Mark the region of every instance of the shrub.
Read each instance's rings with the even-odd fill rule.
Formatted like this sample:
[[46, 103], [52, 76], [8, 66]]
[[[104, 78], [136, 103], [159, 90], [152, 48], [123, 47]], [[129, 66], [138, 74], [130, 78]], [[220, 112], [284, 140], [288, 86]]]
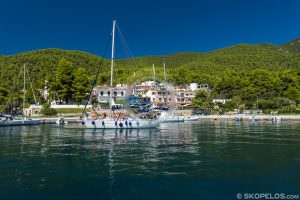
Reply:
[[57, 113], [57, 111], [53, 108], [51, 108], [50, 104], [45, 104], [42, 106], [41, 113], [41, 114], [46, 115], [56, 115]]
[[276, 109], [278, 108], [278, 104], [275, 100], [271, 99], [265, 100], [266, 99], [261, 99], [258, 104], [258, 108], [261, 109]]

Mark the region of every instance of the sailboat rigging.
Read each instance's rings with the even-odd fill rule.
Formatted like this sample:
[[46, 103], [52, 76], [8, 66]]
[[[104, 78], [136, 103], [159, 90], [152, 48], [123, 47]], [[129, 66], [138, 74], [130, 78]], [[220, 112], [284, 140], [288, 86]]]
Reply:
[[[0, 120], [0, 126], [9, 126], [26, 125], [36, 125], [41, 123], [41, 120], [39, 119], [31, 119], [26, 116], [25, 108], [26, 98], [26, 71], [29, 78], [28, 70], [27, 72], [26, 68], [26, 64], [24, 64], [23, 67], [24, 72], [23, 73], [23, 97], [22, 114], [22, 119], [12, 118], [12, 116], [9, 117], [5, 116], [6, 117], [4, 120]], [[33, 91], [31, 81], [30, 80], [30, 85], [33, 93]], [[36, 104], [36, 100], [35, 96], [34, 96], [35, 102]], [[34, 93], [32, 94], [34, 95]]]
[[[85, 115], [82, 120], [82, 125], [86, 128], [112, 129], [135, 129], [150, 128], [154, 128], [158, 126], [159, 125], [158, 121], [152, 120], [142, 119], [130, 117], [129, 115], [125, 114], [120, 115], [113, 112], [111, 116], [100, 119], [98, 119], [95, 117], [89, 118], [89, 116]], [[113, 83], [114, 73], [113, 73], [115, 61], [115, 36], [116, 24], [116, 20], [113, 20], [112, 35], [112, 41], [111, 62], [110, 83], [110, 102], [109, 100], [111, 110], [115, 103], [114, 104], [113, 93]], [[93, 88], [96, 84], [96, 79], [93, 84]], [[99, 69], [98, 69], [96, 77], [98, 77]], [[85, 113], [85, 108], [84, 111]]]

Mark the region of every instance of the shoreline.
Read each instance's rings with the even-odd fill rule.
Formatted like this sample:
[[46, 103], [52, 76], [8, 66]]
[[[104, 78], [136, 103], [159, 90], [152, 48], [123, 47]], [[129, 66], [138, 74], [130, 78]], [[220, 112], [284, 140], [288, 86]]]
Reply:
[[275, 117], [280, 118], [282, 122], [283, 121], [300, 121], [300, 115], [269, 115], [265, 114], [253, 115], [240, 114], [242, 115], [199, 115], [199, 119], [220, 119], [229, 120], [233, 120], [234, 117], [237, 116], [243, 121], [250, 121], [254, 119], [254, 120], [259, 121], [272, 121], [272, 118]]
[[[269, 115], [265, 114], [255, 115], [246, 115], [240, 114], [242, 115], [238, 115], [240, 117], [241, 121], [252, 121], [253, 119], [256, 121], [272, 121], [272, 118], [275, 117], [280, 118], [282, 122], [283, 121], [300, 121], [300, 115]], [[70, 123], [80, 123], [81, 121], [79, 118], [79, 116], [70, 116], [66, 117], [60, 116], [56, 116], [58, 117], [40, 117], [40, 120], [41, 118], [43, 124], [55, 124], [57, 119], [62, 118], [63, 118]], [[236, 115], [194, 115], [199, 117], [198, 120], [199, 121], [207, 119], [208, 120], [233, 120], [233, 119]]]

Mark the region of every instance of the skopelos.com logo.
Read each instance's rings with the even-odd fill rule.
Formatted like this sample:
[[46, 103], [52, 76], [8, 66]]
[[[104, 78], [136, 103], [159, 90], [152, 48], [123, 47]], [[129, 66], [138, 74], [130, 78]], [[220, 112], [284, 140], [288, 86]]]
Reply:
[[295, 194], [279, 193], [237, 193], [236, 196], [237, 199], [252, 200], [258, 200], [262, 199], [267, 200], [281, 200], [286, 199], [284, 200], [292, 199], [299, 199], [299, 194]]

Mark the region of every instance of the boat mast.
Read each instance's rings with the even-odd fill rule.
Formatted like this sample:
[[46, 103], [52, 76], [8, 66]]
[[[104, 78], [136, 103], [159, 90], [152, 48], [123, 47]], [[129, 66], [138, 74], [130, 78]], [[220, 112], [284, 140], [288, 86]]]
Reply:
[[111, 62], [111, 71], [110, 88], [110, 107], [112, 107], [114, 101], [113, 100], [113, 73], [114, 66], [115, 52], [115, 30], [116, 20], [113, 20], [112, 37], [112, 45]]
[[163, 67], [164, 65], [164, 80], [166, 83], [166, 64], [164, 62]]
[[112, 46], [111, 61], [111, 73], [110, 86], [112, 90], [113, 84], [113, 71], [114, 67], [115, 51], [115, 28], [116, 20], [113, 20], [113, 24], [112, 35]]
[[23, 95], [23, 115], [25, 115], [25, 105], [26, 93], [25, 89], [26, 91], [26, 64], [24, 64], [24, 80]]

